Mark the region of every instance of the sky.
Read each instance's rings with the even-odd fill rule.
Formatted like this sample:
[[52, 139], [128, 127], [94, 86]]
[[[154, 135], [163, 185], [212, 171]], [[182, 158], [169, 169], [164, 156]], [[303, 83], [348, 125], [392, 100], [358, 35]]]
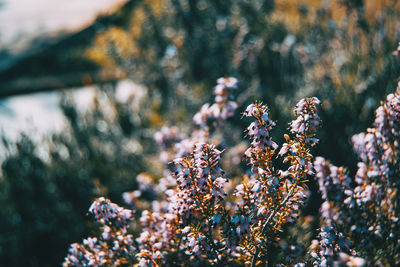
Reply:
[[0, 0], [1, 5], [0, 8], [0, 46], [7, 47], [19, 48], [24, 45], [26, 41], [44, 34], [54, 34], [58, 32], [68, 32], [77, 30], [89, 24], [100, 14], [105, 14], [114, 10], [128, 0]]

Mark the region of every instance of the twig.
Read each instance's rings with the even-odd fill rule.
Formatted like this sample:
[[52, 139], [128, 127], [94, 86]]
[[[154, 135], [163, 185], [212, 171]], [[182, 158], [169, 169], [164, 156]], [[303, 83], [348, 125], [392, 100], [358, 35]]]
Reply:
[[[290, 190], [287, 196], [286, 197], [279, 205], [270, 215], [267, 219], [267, 220], [264, 224], [261, 230], [262, 235], [263, 234], [268, 226], [272, 219], [275, 215], [287, 202], [293, 195], [295, 190], [296, 187], [297, 189], [298, 181], [296, 181], [296, 182], [292, 188]], [[256, 246], [256, 250], [253, 256], [252, 260], [251, 267], [255, 267], [256, 265], [255, 266], [258, 256], [259, 252], [259, 248], [257, 247]]]

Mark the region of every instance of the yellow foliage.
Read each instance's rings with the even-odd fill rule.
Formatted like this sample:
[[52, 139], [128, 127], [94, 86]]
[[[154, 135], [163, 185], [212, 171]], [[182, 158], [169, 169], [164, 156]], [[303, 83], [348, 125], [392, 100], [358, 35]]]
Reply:
[[150, 121], [152, 126], [155, 127], [161, 126], [163, 124], [163, 120], [161, 115], [160, 114], [156, 112], [152, 112], [150, 117]]
[[283, 0], [281, 1], [275, 1], [275, 8], [271, 15], [271, 20], [274, 22], [280, 22], [284, 24], [292, 31], [297, 32], [300, 28], [301, 22], [300, 24], [301, 15], [299, 11], [299, 6], [303, 4], [308, 6], [308, 11], [307, 20], [312, 21], [315, 15], [315, 11], [321, 6], [321, 0]]
[[110, 51], [114, 50], [119, 56], [128, 57], [133, 57], [138, 55], [139, 50], [135, 44], [135, 42], [132, 42], [132, 34], [118, 27], [111, 27], [106, 31], [98, 34], [94, 41], [94, 45], [85, 52], [86, 57], [98, 63], [104, 67], [109, 68], [116, 68], [115, 58], [110, 56]]
[[159, 0], [146, 0], [145, 2], [151, 9], [154, 15], [154, 16], [158, 17], [162, 15], [162, 14], [165, 10], [164, 3], [167, 1]]
[[[137, 44], [137, 40], [141, 37], [143, 25], [145, 23], [147, 18], [145, 9], [143, 5], [140, 5], [132, 11], [129, 30], [125, 30], [119, 27], [112, 27], [103, 32], [97, 34], [95, 38], [93, 46], [86, 51], [85, 56], [89, 59], [100, 64], [102, 66], [109, 69], [114, 69], [118, 67], [115, 60], [115, 56], [111, 55], [111, 51], [116, 52], [119, 57], [131, 58], [135, 58], [139, 56], [141, 52], [139, 47]], [[161, 16], [164, 11], [165, 13], [164, 4], [165, 1], [159, 0], [146, 0], [143, 4], [148, 6], [154, 15], [157, 17]], [[146, 55], [146, 59], [152, 61], [154, 56], [150, 54]]]
[[[316, 0], [281, 0], [275, 2], [275, 8], [271, 15], [271, 20], [275, 22], [281, 22], [291, 30], [297, 32], [302, 24], [301, 21], [301, 15], [299, 11], [299, 5], [305, 5], [308, 9], [308, 13], [306, 17], [307, 22], [312, 22], [315, 18], [315, 14], [318, 9], [323, 8], [328, 9], [331, 14], [333, 20], [340, 26], [344, 18], [348, 20], [345, 6], [342, 4], [343, 0], [332, 0], [328, 1]], [[396, 0], [376, 0], [372, 1], [368, 0], [364, 1], [366, 18], [369, 23], [373, 23], [378, 19], [378, 15], [380, 15], [384, 9], [389, 8], [400, 9], [400, 2]], [[354, 26], [357, 24], [351, 24]]]

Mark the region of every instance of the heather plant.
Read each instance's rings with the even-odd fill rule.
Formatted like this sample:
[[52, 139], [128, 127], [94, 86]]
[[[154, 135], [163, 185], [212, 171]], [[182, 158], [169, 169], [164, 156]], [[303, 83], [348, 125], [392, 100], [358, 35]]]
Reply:
[[[321, 217], [323, 225], [320, 236], [319, 246], [320, 252], [314, 256], [321, 265], [329, 266], [339, 258], [348, 258], [341, 253], [348, 252], [352, 243], [354, 250], [350, 253], [363, 257], [368, 263], [379, 266], [397, 266], [400, 262], [399, 253], [400, 249], [399, 214], [399, 196], [398, 192], [400, 172], [399, 159], [399, 151], [400, 99], [400, 83], [395, 93], [389, 94], [377, 109], [373, 128], [368, 128], [366, 132], [354, 135], [352, 141], [360, 160], [357, 165], [358, 169], [353, 180], [350, 178], [345, 168], [335, 166], [321, 157], [317, 157], [314, 163], [316, 171], [316, 175], [322, 195], [323, 203], [321, 207]], [[349, 259], [349, 260], [361, 262], [361, 259]], [[341, 239], [326, 237], [332, 235]]]
[[133, 255], [136, 250], [133, 244], [133, 236], [127, 233], [127, 223], [129, 219], [131, 219], [133, 213], [132, 210], [122, 208], [106, 199], [102, 197], [94, 202], [88, 210], [103, 227], [103, 232], [100, 238], [88, 238], [83, 240], [83, 244], [73, 244], [69, 250], [70, 257], [66, 258], [65, 265], [94, 266], [103, 266], [108, 264], [117, 265], [125, 264], [130, 262]]
[[[1, 137], [0, 198], [0, 260], [2, 266], [55, 266], [63, 261], [66, 251], [71, 243], [93, 233], [98, 227], [86, 214], [88, 208], [95, 198], [102, 196], [121, 202], [123, 192], [136, 189], [137, 185], [135, 177], [146, 169], [146, 161], [141, 155], [152, 149], [153, 140], [144, 134], [155, 117], [145, 89], [126, 80], [114, 86], [110, 85], [94, 88], [88, 92], [93, 92], [93, 99], [86, 110], [81, 110], [70, 94], [62, 97], [61, 108], [65, 116], [65, 126], [62, 132], [49, 133], [40, 140], [27, 133], [21, 135], [17, 140], [13, 140], [2, 133]], [[121, 84], [126, 90], [121, 99]]]
[[[314, 97], [300, 100], [293, 111], [297, 118], [289, 123], [289, 134], [284, 135], [285, 142], [280, 146], [272, 140], [271, 134], [276, 122], [270, 119], [267, 106], [259, 102], [251, 104], [243, 111], [243, 117], [253, 119], [246, 131], [246, 137], [252, 142], [243, 155], [249, 167], [241, 176], [228, 178], [220, 165], [222, 155], [230, 149], [220, 150], [221, 143], [211, 144], [215, 134], [224, 125], [235, 109], [232, 92], [238, 86], [235, 78], [220, 78], [215, 90], [215, 103], [204, 105], [194, 117], [194, 123], [198, 125], [187, 138], [175, 128], [162, 128], [155, 137], [162, 152], [167, 153], [160, 158], [165, 164], [164, 177], [156, 181], [144, 173], [138, 177], [139, 189], [133, 192], [124, 193], [124, 199], [134, 209], [124, 209], [103, 198], [96, 200], [88, 211], [102, 224], [103, 233], [100, 238], [87, 238], [80, 244], [72, 244], [63, 266], [93, 265], [120, 265], [136, 263], [140, 266], [207, 265], [244, 265], [251, 266], [285, 264], [300, 266], [366, 266], [370, 264], [380, 266], [395, 266], [399, 264], [399, 199], [398, 195], [399, 171], [400, 83], [395, 93], [389, 94], [377, 109], [374, 127], [352, 137], [354, 148], [360, 159], [357, 172], [353, 180], [345, 167], [337, 167], [321, 157], [312, 158], [311, 149], [320, 141], [314, 136], [321, 122], [316, 110], [321, 101]], [[314, 229], [313, 240], [307, 240], [308, 253], [287, 253], [288, 245], [292, 250], [301, 249], [288, 244], [283, 233], [296, 224], [313, 224], [302, 213], [302, 208], [310, 192], [307, 185], [309, 178], [317, 181], [322, 200], [318, 226]], [[144, 205], [145, 199], [141, 197], [150, 192], [154, 197], [150, 205]], [[278, 246], [284, 255], [282, 259], [272, 255]], [[127, 230], [130, 225], [134, 230], [130, 235]], [[282, 158], [284, 164], [276, 164]]]
[[[140, 266], [213, 264], [242, 264], [255, 266], [268, 261], [268, 247], [279, 240], [279, 235], [286, 223], [295, 221], [299, 214], [302, 203], [307, 194], [306, 180], [313, 173], [311, 149], [318, 141], [314, 133], [321, 122], [316, 112], [319, 101], [316, 97], [303, 99], [296, 105], [294, 112], [297, 118], [289, 124], [291, 137], [285, 134], [285, 142], [277, 154], [278, 146], [272, 139], [270, 133], [276, 123], [269, 118], [267, 106], [261, 103], [255, 103], [248, 106], [242, 116], [254, 119], [246, 131], [246, 135], [251, 141], [250, 147], [244, 153], [250, 168], [240, 179], [228, 179], [220, 166], [222, 151], [218, 149], [218, 144], [209, 144], [213, 133], [221, 127], [225, 120], [232, 116], [236, 105], [232, 100], [231, 91], [238, 86], [235, 78], [220, 78], [215, 89], [215, 104], [205, 104], [194, 117], [194, 123], [200, 127], [185, 139], [178, 138], [177, 129], [163, 128], [155, 137], [164, 152], [170, 148], [177, 158], [166, 164], [165, 176], [152, 189], [160, 196], [151, 203], [151, 209], [142, 210], [137, 227], [140, 227], [139, 236], [135, 239], [136, 259]], [[109, 255], [111, 247], [102, 245], [86, 245], [91, 241], [98, 239], [85, 239], [83, 245], [73, 244], [64, 263], [65, 267], [96, 262], [91, 258], [93, 254]], [[126, 210], [113, 208], [115, 215], [103, 215], [92, 208], [88, 210], [99, 220], [111, 222], [108, 217], [122, 218]], [[124, 194], [124, 198], [132, 205], [140, 206], [139, 198], [142, 194], [140, 189], [136, 192]], [[284, 170], [279, 170], [274, 162], [279, 157], [290, 165]], [[109, 236], [110, 228], [104, 226], [102, 236]], [[130, 261], [126, 255], [123, 261], [113, 261], [112, 265]], [[97, 199], [93, 206], [108, 200]], [[128, 221], [124, 221], [124, 230], [128, 225]], [[103, 260], [101, 264], [108, 263], [103, 258], [96, 261]], [[121, 219], [114, 222], [121, 223]]]
[[[280, 122], [268, 129], [270, 145], [281, 144], [294, 104], [305, 96], [317, 96], [322, 102], [319, 111], [324, 123], [318, 135], [322, 142], [313, 150], [336, 164], [348, 166], [338, 170], [344, 178], [333, 191], [327, 191], [330, 199], [340, 194], [339, 201], [323, 205], [351, 217], [360, 213], [341, 208], [342, 190], [354, 190], [355, 157], [348, 141], [353, 134], [362, 131], [371, 123], [378, 100], [394, 88], [393, 80], [399, 75], [398, 53], [390, 54], [398, 37], [400, 1], [338, 1], [273, 1], [269, 0], [231, 1], [144, 0], [131, 2], [111, 18], [103, 17], [92, 27], [96, 35], [93, 42], [77, 49], [79, 54], [86, 49], [85, 56], [106, 68], [115, 68], [146, 88], [146, 100], [136, 96], [129, 100], [143, 104], [136, 109], [129, 103], [121, 104], [112, 93], [114, 85], [104, 85], [94, 101], [96, 108], [89, 114], [82, 115], [73, 103], [63, 102], [62, 107], [70, 122], [62, 134], [55, 134], [43, 142], [34, 143], [27, 134], [5, 151], [0, 183], [1, 219], [0, 258], [6, 266], [53, 266], [61, 261], [68, 244], [90, 234], [95, 237], [95, 226], [84, 213], [95, 197], [104, 196], [120, 204], [123, 198], [136, 211], [128, 229], [135, 240], [142, 228], [138, 219], [144, 209], [153, 212], [166, 211], [165, 202], [155, 201], [165, 198], [165, 192], [177, 186], [176, 166], [168, 163], [191, 154], [195, 143], [213, 144], [220, 153], [219, 167], [224, 169], [229, 180], [222, 188], [227, 194], [222, 202], [233, 212], [230, 206], [242, 197], [235, 195], [235, 187], [245, 183], [260, 183], [259, 170], [250, 163], [276, 167], [269, 172], [281, 182], [279, 168], [284, 176], [291, 162], [281, 163], [292, 151], [278, 155], [282, 148], [269, 147], [270, 161], [263, 159], [254, 147], [246, 152], [248, 145], [239, 134], [251, 116], [239, 121], [238, 113], [226, 123], [223, 113], [232, 110], [232, 106], [224, 111], [222, 107], [240, 91], [225, 87], [226, 93], [199, 111], [194, 128], [189, 126], [192, 115], [211, 94], [212, 85], [221, 74], [235, 75], [246, 89], [237, 98], [237, 110], [244, 111], [248, 102], [258, 98], [268, 104], [270, 115]], [[328, 262], [362, 257], [369, 262], [375, 252], [394, 245], [393, 241], [374, 238], [368, 243], [369, 253], [357, 248], [357, 238], [363, 236], [337, 226], [337, 222], [324, 216], [321, 226], [315, 211], [320, 205], [312, 182], [300, 182], [295, 192], [311, 193], [305, 212], [298, 204], [297, 218], [287, 217], [287, 222], [259, 248], [258, 259], [292, 265], [302, 260], [313, 238], [313, 246], [329, 240], [337, 240], [326, 245], [325, 255], [335, 253]], [[21, 62], [35, 77], [40, 66], [49, 66], [60, 55], [68, 60], [61, 67], [68, 69], [72, 66], [85, 67], [75, 57], [65, 56], [64, 47], [60, 50], [43, 52], [39, 66], [32, 67], [25, 61]], [[170, 126], [162, 128], [153, 143], [150, 136], [163, 124]], [[22, 75], [18, 68], [3, 77]], [[48, 149], [50, 154], [44, 159], [37, 155]], [[152, 155], [157, 143], [160, 148], [160, 155]], [[292, 133], [287, 143], [295, 142], [296, 134]], [[268, 184], [282, 188], [273, 178]], [[284, 197], [271, 192], [268, 197]], [[248, 132], [251, 143], [256, 138]], [[381, 249], [375, 247], [373, 242], [379, 242]], [[219, 233], [220, 223], [213, 233]], [[322, 261], [317, 254], [316, 264]], [[329, 182], [333, 174], [324, 178]], [[161, 216], [151, 220], [164, 220]], [[167, 261], [174, 263], [172, 255]], [[273, 210], [271, 205], [264, 213]], [[286, 177], [292, 184], [294, 178]], [[61, 69], [53, 67], [54, 73]]]

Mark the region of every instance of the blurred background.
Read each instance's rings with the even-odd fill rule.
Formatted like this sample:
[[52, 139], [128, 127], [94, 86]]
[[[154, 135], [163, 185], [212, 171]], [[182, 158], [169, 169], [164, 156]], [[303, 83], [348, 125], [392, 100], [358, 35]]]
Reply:
[[[98, 196], [105, 196], [118, 203], [122, 203], [121, 193], [136, 189], [136, 174], [146, 171], [157, 177], [162, 174], [153, 135], [163, 125], [176, 125], [188, 131], [192, 117], [202, 104], [213, 99], [212, 90], [218, 77], [234, 76], [239, 79], [239, 112], [253, 100], [260, 100], [269, 105], [272, 118], [278, 122], [273, 134], [276, 141], [282, 143], [295, 103], [305, 96], [317, 96], [322, 102], [320, 112], [323, 122], [319, 135], [321, 142], [314, 152], [331, 160], [334, 164], [347, 166], [350, 173], [354, 173], [356, 159], [349, 142], [351, 135], [365, 130], [373, 122], [374, 111], [386, 94], [394, 91], [400, 73], [399, 56], [392, 54], [400, 38], [400, 2], [393, 0], [275, 0], [196, 0], [88, 0], [84, 1], [40, 0], [0, 0], [0, 121], [1, 133], [0, 156], [0, 260], [4, 266], [55, 266], [62, 262], [70, 244], [96, 232], [96, 228], [86, 214], [92, 200]], [[237, 145], [243, 138], [243, 130], [246, 126], [239, 114], [230, 120], [226, 131], [233, 133], [225, 146]]]

